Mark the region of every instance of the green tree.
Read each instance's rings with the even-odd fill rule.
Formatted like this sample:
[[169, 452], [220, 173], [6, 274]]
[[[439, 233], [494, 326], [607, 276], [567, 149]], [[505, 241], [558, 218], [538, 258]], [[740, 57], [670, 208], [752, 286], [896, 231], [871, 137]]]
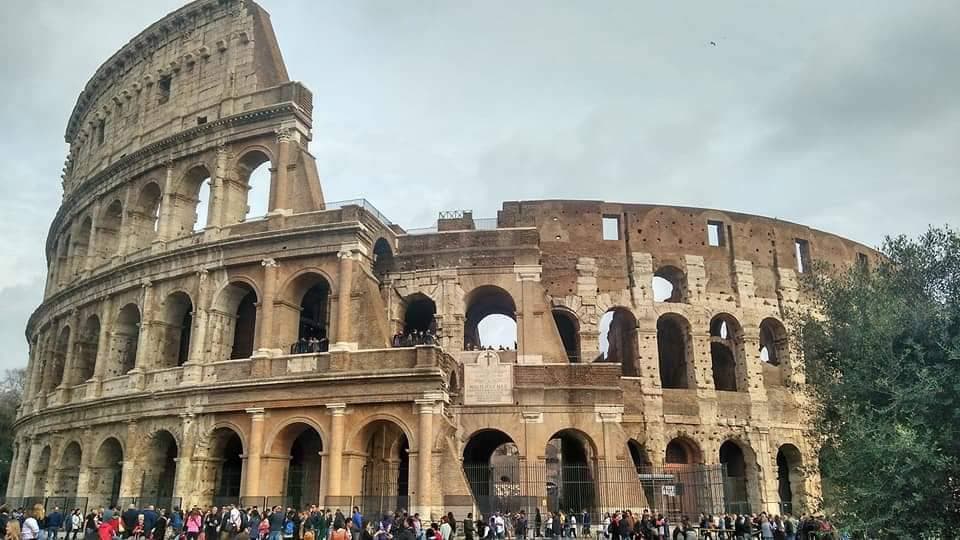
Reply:
[[16, 417], [17, 410], [21, 403], [26, 372], [25, 368], [7, 370], [3, 378], [0, 382], [0, 492], [5, 494], [13, 456], [13, 427]]
[[814, 309], [797, 315], [792, 326], [804, 356], [805, 388], [814, 397], [814, 432], [821, 441], [820, 465], [826, 502], [841, 523], [856, 529], [877, 532], [888, 538], [915, 538], [922, 533], [951, 538], [960, 533], [960, 237], [955, 229], [932, 229], [918, 238], [887, 238], [882, 248], [885, 257], [868, 268], [864, 263], [848, 269], [818, 269], [803, 281]]

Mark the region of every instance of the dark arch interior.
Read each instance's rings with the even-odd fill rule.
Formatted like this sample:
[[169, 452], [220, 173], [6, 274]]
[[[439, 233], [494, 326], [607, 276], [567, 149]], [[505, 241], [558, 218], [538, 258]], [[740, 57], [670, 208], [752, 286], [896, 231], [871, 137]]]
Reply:
[[693, 453], [688, 444], [680, 440], [674, 439], [669, 442], [666, 448], [665, 455], [665, 463], [670, 464], [692, 464], [694, 459]]
[[802, 486], [801, 482], [802, 480], [800, 470], [801, 459], [799, 450], [794, 446], [790, 444], [785, 444], [779, 449], [776, 457], [778, 485], [778, 493], [781, 504], [781, 512], [793, 512], [792, 507], [796, 493], [794, 488]]
[[96, 236], [96, 249], [103, 260], [107, 260], [117, 253], [119, 246], [120, 230], [122, 222], [123, 208], [122, 204], [120, 200], [114, 200], [104, 211], [97, 225]]
[[657, 321], [657, 340], [661, 383], [663, 388], [688, 388], [687, 362], [687, 336], [684, 326], [674, 317], [664, 316]]
[[94, 376], [100, 331], [100, 322], [98, 317], [94, 315], [89, 317], [84, 324], [77, 343], [78, 366], [72, 384], [80, 384]]
[[736, 365], [733, 354], [728, 346], [722, 343], [712, 342], [711, 347], [712, 370], [715, 389], [719, 391], [737, 391]]
[[229, 433], [222, 435], [226, 438], [223, 444], [222, 454], [218, 457], [223, 460], [220, 466], [220, 473], [217, 480], [217, 484], [216, 495], [220, 497], [239, 497], [241, 482], [243, 462], [242, 456], [243, 452], [242, 442], [238, 434], [228, 430]]
[[299, 334], [299, 339], [308, 340], [319, 340], [319, 351], [328, 351], [329, 343], [328, 339], [329, 303], [330, 286], [325, 280], [321, 279], [304, 294], [301, 303]]
[[373, 247], [374, 265], [374, 273], [380, 278], [393, 269], [393, 253], [389, 243], [386, 239], [380, 238], [375, 243]]
[[747, 492], [746, 463], [742, 449], [735, 442], [727, 441], [721, 445], [719, 453], [720, 462], [725, 468], [725, 477], [724, 488], [725, 502], [729, 511], [741, 513], [748, 507]]
[[53, 487], [54, 494], [65, 497], [76, 497], [82, 457], [82, 450], [79, 444], [74, 441], [68, 445], [63, 454], [55, 475], [56, 483]]
[[592, 451], [583, 435], [573, 430], [560, 430], [548, 442], [546, 451], [548, 486], [552, 478], [557, 491], [553, 492], [548, 488], [548, 504], [551, 510], [570, 509], [594, 509], [596, 505], [596, 492], [592, 467]]
[[611, 317], [608, 329], [606, 334], [607, 348], [605, 361], [620, 364], [622, 369], [622, 376], [639, 376], [639, 356], [637, 338], [637, 322], [635, 316], [628, 310], [624, 308], [615, 308], [604, 315]]
[[[491, 315], [502, 315], [516, 321], [516, 305], [508, 292], [496, 286], [482, 286], [470, 292], [466, 303], [467, 307], [464, 325], [464, 347], [468, 350], [472, 347], [483, 347], [489, 345], [484, 343], [478, 327], [481, 321]], [[516, 341], [516, 334], [514, 333], [514, 341]]]
[[383, 512], [392, 512], [399, 508], [407, 508], [409, 489], [409, 444], [406, 435], [398, 425], [390, 421], [378, 420], [367, 426], [363, 431], [361, 436], [365, 441], [366, 457], [363, 469], [361, 507], [365, 514], [381, 516]]
[[154, 435], [151, 441], [146, 463], [143, 472], [143, 482], [141, 490], [141, 497], [158, 501], [149, 504], [158, 504], [161, 499], [172, 497], [175, 485], [176, 471], [176, 460], [178, 456], [178, 449], [175, 439], [169, 432], [161, 431]]
[[519, 477], [519, 451], [513, 440], [505, 432], [489, 429], [475, 433], [465, 445], [463, 457], [464, 470], [470, 485], [471, 490], [480, 511], [485, 514], [498, 509], [508, 509], [510, 502], [502, 495], [512, 493]]
[[231, 350], [231, 359], [249, 358], [253, 353], [257, 312], [257, 294], [249, 285], [243, 284], [231, 285], [246, 291], [237, 307], [232, 349]]
[[303, 431], [293, 440], [290, 449], [290, 459], [287, 476], [286, 495], [291, 501], [287, 504], [300, 509], [306, 504], [314, 504], [319, 502], [319, 494], [321, 471], [321, 459], [320, 454], [323, 450], [322, 441], [319, 434], [313, 429], [304, 425], [299, 428]]
[[99, 483], [91, 485], [92, 505], [103, 506], [111, 506], [117, 503], [119, 497], [122, 474], [123, 450], [118, 440], [114, 438], [108, 438], [102, 443], [95, 456], [94, 463], [100, 473]]
[[135, 367], [140, 327], [140, 312], [136, 305], [128, 303], [120, 312], [114, 334], [115, 342], [114, 346], [118, 361], [118, 365], [107, 376], [114, 376], [125, 374]]
[[63, 381], [65, 364], [71, 332], [70, 327], [64, 327], [58, 335], [50, 369], [50, 378], [44, 382], [46, 390], [50, 391], [54, 389]]
[[426, 296], [418, 294], [407, 300], [404, 318], [404, 335], [408, 335], [414, 332], [436, 332], [436, 323], [435, 319], [436, 311], [436, 306], [433, 300]]
[[182, 366], [188, 361], [192, 328], [193, 309], [192, 300], [184, 293], [178, 292], [169, 296], [165, 302], [167, 328], [165, 340], [165, 351], [163, 356], [168, 365]]
[[580, 361], [579, 346], [579, 329], [575, 317], [571, 314], [563, 310], [553, 310], [553, 318], [562, 342], [568, 361], [572, 363], [576, 363]]
[[762, 321], [760, 327], [760, 346], [761, 360], [773, 365], [779, 365], [786, 356], [787, 340], [786, 331], [780, 322], [774, 319], [769, 318]]
[[633, 439], [629, 439], [627, 443], [629, 453], [630, 453], [631, 460], [637, 470], [650, 467], [651, 463], [645, 446]]

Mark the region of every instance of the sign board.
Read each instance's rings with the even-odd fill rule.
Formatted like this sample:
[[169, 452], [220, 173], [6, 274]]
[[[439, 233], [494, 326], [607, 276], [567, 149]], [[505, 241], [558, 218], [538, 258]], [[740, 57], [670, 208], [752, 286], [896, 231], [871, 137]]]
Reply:
[[676, 485], [662, 485], [662, 496], [675, 497], [676, 495]]
[[479, 353], [474, 364], [464, 363], [464, 387], [463, 400], [465, 405], [482, 405], [513, 404], [513, 376], [511, 364], [501, 364], [499, 356], [496, 351], [487, 350]]

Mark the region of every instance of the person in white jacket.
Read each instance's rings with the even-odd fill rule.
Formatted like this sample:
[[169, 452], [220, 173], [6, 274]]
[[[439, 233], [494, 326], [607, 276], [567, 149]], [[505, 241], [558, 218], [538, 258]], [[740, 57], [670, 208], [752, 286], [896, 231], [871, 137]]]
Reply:
[[44, 513], [44, 509], [42, 505], [36, 504], [29, 516], [25, 520], [22, 527], [21, 536], [21, 540], [38, 540], [40, 533], [40, 528], [39, 521], [43, 519]]

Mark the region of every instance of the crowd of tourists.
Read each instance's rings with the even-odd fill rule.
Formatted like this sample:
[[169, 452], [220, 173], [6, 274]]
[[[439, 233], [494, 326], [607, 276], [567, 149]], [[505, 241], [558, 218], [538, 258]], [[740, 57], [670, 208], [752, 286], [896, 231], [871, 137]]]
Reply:
[[326, 352], [329, 348], [329, 340], [325, 337], [302, 337], [290, 346], [290, 354], [300, 354]]
[[438, 343], [438, 337], [431, 329], [426, 330], [414, 330], [407, 332], [398, 332], [393, 335], [391, 343], [393, 347], [411, 347], [421, 345], [433, 345]]
[[601, 522], [594, 528], [590, 512], [541, 512], [538, 508], [530, 519], [525, 512], [494, 512], [486, 516], [469, 513], [460, 521], [451, 513], [428, 519], [402, 511], [383, 515], [378, 519], [366, 519], [357, 506], [347, 515], [340, 510], [322, 509], [313, 504], [302, 510], [277, 506], [261, 509], [256, 506], [245, 508], [233, 505], [203, 509], [196, 507], [186, 511], [153, 507], [102, 508], [83, 513], [80, 508], [64, 511], [55, 506], [48, 514], [42, 505], [36, 505], [27, 511], [0, 506], [0, 526], [6, 540], [199, 540], [455, 540], [518, 540], [578, 538], [604, 540], [813, 540], [842, 538], [829, 522], [821, 517], [805, 516], [799, 519], [789, 515], [747, 514], [700, 515], [698, 523], [684, 517], [674, 525], [662, 514], [645, 510], [638, 514], [627, 510], [605, 514]]

